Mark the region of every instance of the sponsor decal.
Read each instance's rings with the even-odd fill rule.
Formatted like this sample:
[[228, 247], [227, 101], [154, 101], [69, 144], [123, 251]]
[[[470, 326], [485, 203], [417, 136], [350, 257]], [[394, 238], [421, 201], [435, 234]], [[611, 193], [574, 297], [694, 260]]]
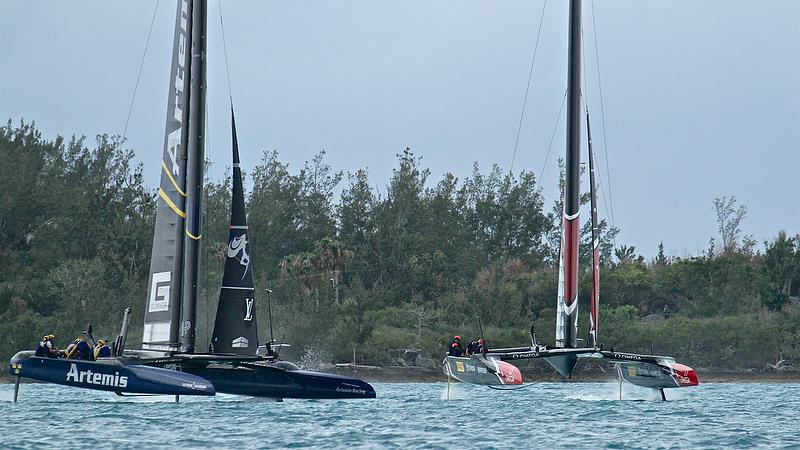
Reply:
[[529, 352], [515, 353], [511, 354], [511, 359], [521, 359], [534, 358], [539, 357], [540, 353], [535, 351], [531, 351]]
[[459, 361], [456, 361], [456, 370], [459, 372], [465, 372], [464, 366], [463, 362]]
[[247, 234], [242, 234], [242, 235], [231, 238], [226, 253], [228, 258], [233, 258], [239, 261], [240, 265], [245, 266], [245, 269], [241, 279], [246, 275], [249, 268], [250, 260], [246, 250], [247, 242]]
[[148, 312], [160, 312], [169, 310], [170, 285], [171, 279], [171, 272], [163, 272], [153, 273], [151, 282], [148, 308]]
[[252, 315], [254, 303], [254, 299], [252, 298], [245, 298], [246, 306], [245, 316], [243, 320], [246, 322], [248, 322], [252, 321]]
[[484, 374], [488, 373], [487, 369], [485, 367], [479, 366], [477, 368], [477, 372], [480, 374]]
[[335, 392], [348, 393], [366, 394], [366, 390], [356, 387], [352, 387], [349, 385], [338, 385]]
[[618, 359], [632, 360], [641, 361], [642, 357], [638, 355], [634, 355], [617, 353], [613, 353], [611, 357]]
[[113, 375], [109, 374], [94, 372], [90, 370], [79, 371], [76, 364], [70, 364], [70, 369], [66, 376], [66, 381], [71, 381], [75, 383], [81, 383], [86, 384], [107, 386], [123, 388], [127, 387], [128, 381], [128, 376], [119, 376], [119, 372], [115, 372]]
[[183, 322], [183, 331], [184, 335], [188, 334], [189, 330], [190, 330], [192, 325], [191, 321], [187, 320]]
[[232, 341], [232, 347], [235, 348], [247, 348], [248, 346], [248, 339], [242, 336], [240, 336]]
[[172, 171], [175, 176], [180, 176], [178, 161], [182, 123], [183, 105], [180, 101], [183, 92], [185, 72], [184, 62], [187, 46], [187, 35], [186, 31], [188, 15], [188, 2], [184, 0], [181, 3], [181, 16], [178, 51], [176, 61], [177, 65], [177, 69], [174, 81], [174, 102], [175, 106], [173, 118], [177, 123], [177, 128], [168, 134], [167, 151]]
[[203, 384], [193, 383], [182, 383], [181, 386], [185, 388], [188, 388], [194, 390], [205, 390], [207, 389], [207, 385]]

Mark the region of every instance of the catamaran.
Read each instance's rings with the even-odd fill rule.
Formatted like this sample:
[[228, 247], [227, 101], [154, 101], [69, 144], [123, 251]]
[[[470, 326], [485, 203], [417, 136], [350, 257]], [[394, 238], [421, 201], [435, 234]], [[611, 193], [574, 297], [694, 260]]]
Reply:
[[273, 398], [375, 398], [375, 391], [368, 383], [355, 378], [302, 370], [292, 363], [280, 360], [274, 350], [279, 345], [272, 339], [259, 351], [253, 278], [235, 119], [231, 104], [233, 175], [232, 209], [224, 274], [214, 326], [208, 352], [196, 352], [196, 317], [201, 231], [206, 95], [206, 22], [207, 0], [181, 0], [178, 4], [175, 31], [167, 122], [150, 275], [149, 294], [145, 312], [142, 350], [126, 350], [122, 356], [130, 362], [173, 369], [197, 375], [210, 381], [218, 392]]
[[522, 385], [522, 378], [518, 369], [505, 361], [543, 359], [565, 378], [570, 378], [579, 358], [591, 357], [613, 364], [619, 380], [660, 391], [662, 399], [666, 400], [664, 389], [699, 385], [697, 373], [690, 367], [676, 363], [673, 357], [609, 351], [598, 345], [599, 279], [599, 232], [597, 214], [597, 198], [595, 186], [595, 166], [588, 112], [586, 112], [591, 200], [592, 246], [592, 288], [589, 302], [587, 346], [579, 348], [577, 339], [579, 252], [580, 179], [581, 79], [581, 0], [570, 0], [569, 19], [567, 114], [566, 174], [563, 202], [555, 346], [539, 345], [531, 328], [531, 346], [489, 349], [480, 354], [467, 357], [447, 356], [443, 362], [443, 371], [447, 376], [468, 383], [488, 385]]
[[276, 343], [272, 336], [264, 346], [259, 346], [253, 278], [235, 119], [231, 104], [233, 175], [231, 220], [223, 281], [211, 341], [207, 352], [196, 352], [196, 322], [202, 206], [206, 95], [206, 22], [207, 0], [178, 0], [176, 16], [166, 126], [147, 299], [145, 306], [142, 349], [125, 349], [130, 309], [126, 310], [122, 330], [113, 347], [113, 356], [95, 362], [35, 357], [32, 351], [20, 352], [11, 359], [11, 373], [17, 375], [16, 395], [21, 377], [85, 388], [112, 391], [118, 393], [185, 395], [213, 395], [217, 392], [272, 398], [307, 398], [311, 399], [376, 398], [374, 388], [364, 381], [350, 377], [307, 371], [280, 359], [275, 349], [286, 345]]

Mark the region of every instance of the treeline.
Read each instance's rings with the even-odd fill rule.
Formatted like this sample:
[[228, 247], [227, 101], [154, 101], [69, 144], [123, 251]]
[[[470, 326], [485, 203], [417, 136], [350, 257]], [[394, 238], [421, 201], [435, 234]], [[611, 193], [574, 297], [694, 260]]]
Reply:
[[[292, 343], [292, 357], [312, 356], [337, 362], [351, 361], [354, 348], [358, 364], [395, 364], [400, 349], [417, 348], [428, 358], [439, 359], [451, 334], [478, 336], [477, 315], [481, 318], [491, 345], [521, 345], [532, 322], [541, 341], [553, 342], [561, 209], [560, 201], [546, 202], [532, 172], [508, 173], [495, 166], [486, 172], [477, 166], [463, 181], [450, 174], [433, 181], [421, 158], [407, 149], [399, 154], [385, 191], [373, 188], [365, 169], [345, 174], [328, 166], [323, 152], [295, 171], [274, 152], [267, 152], [249, 174], [248, 215], [261, 341], [269, 338], [267, 291], [269, 287], [276, 340]], [[4, 361], [16, 350], [33, 347], [43, 333], [56, 333], [63, 344], [91, 322], [102, 336], [114, 337], [125, 305], [134, 307], [130, 345], [139, 345], [156, 199], [153, 188], [144, 184], [141, 166], [132, 165], [132, 154], [116, 137], [100, 136], [89, 148], [84, 139], [46, 141], [33, 125], [7, 123], [0, 131], [0, 353]], [[601, 223], [601, 343], [621, 349], [671, 354], [698, 367], [761, 369], [800, 362], [800, 237], [779, 233], [773, 240], [759, 244], [741, 233], [739, 225], [747, 212], [730, 197], [713, 202], [720, 226], [719, 244], [711, 242], [708, 253], [686, 258], [670, 258], [661, 253], [651, 262], [637, 255], [633, 247], [613, 243], [618, 230]], [[204, 345], [215, 313], [230, 212], [230, 179], [206, 183], [201, 301], [198, 310], [198, 344]], [[581, 267], [589, 268], [588, 222], [582, 229]], [[590, 273], [582, 273], [580, 299], [589, 298]]]

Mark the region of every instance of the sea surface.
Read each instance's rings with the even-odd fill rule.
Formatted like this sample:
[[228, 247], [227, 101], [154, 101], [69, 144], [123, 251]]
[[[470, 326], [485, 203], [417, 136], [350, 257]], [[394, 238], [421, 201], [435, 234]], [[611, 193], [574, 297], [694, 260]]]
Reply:
[[42, 384], [22, 384], [18, 404], [12, 403], [13, 384], [0, 384], [0, 447], [5, 448], [363, 448], [500, 448], [747, 448], [751, 447], [800, 448], [800, 383], [707, 383], [699, 387], [667, 390], [668, 401], [663, 403], [657, 393], [625, 384], [623, 388], [623, 400], [619, 400], [619, 383], [536, 383], [515, 391], [497, 391], [485, 387], [453, 384], [441, 383], [374, 384], [379, 397], [374, 400], [288, 400], [281, 402], [222, 394], [211, 398], [183, 397], [177, 405], [170, 397], [119, 398], [115, 394]]

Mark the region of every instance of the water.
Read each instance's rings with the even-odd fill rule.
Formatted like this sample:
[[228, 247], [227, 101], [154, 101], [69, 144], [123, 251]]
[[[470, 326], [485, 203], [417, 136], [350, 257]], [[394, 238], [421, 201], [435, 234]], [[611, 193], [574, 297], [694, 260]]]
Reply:
[[222, 394], [212, 398], [182, 398], [178, 405], [167, 397], [121, 398], [109, 393], [39, 384], [21, 385], [19, 404], [12, 404], [13, 385], [0, 385], [2, 447], [114, 448], [191, 447], [246, 448], [503, 448], [720, 448], [761, 446], [800, 448], [800, 383], [703, 384], [699, 387], [667, 391], [669, 402], [661, 402], [659, 394], [625, 384], [623, 401], [619, 401], [618, 383], [541, 383], [516, 391], [504, 392], [471, 385], [453, 384], [448, 401], [446, 383], [418, 384], [375, 384], [378, 400], [323, 401], [289, 400], [282, 403]]

